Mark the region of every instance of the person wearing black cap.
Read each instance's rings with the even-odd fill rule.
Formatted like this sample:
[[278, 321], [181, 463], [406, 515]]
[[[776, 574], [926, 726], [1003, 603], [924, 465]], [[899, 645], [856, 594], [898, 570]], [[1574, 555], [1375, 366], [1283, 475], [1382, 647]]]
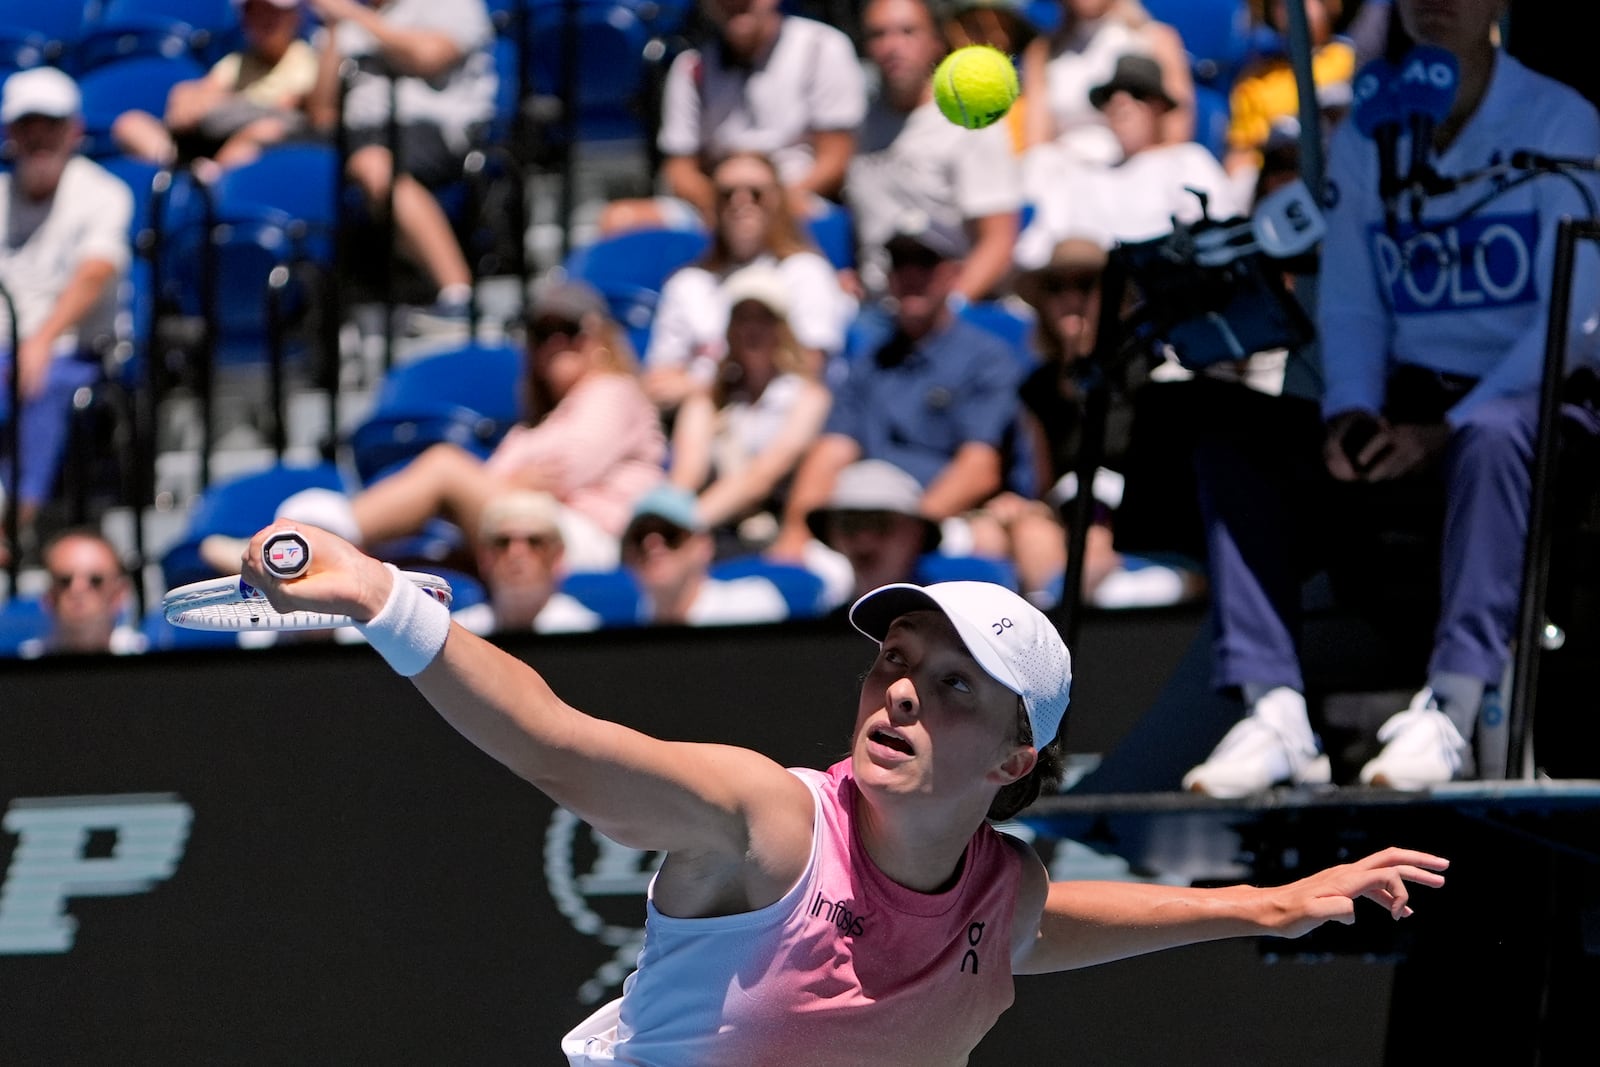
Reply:
[[[623, 995], [574, 1028], [561, 1043], [570, 1065], [649, 1063], [669, 1067], [761, 1063], [951, 1067], [964, 1063], [1014, 998], [1013, 976], [1070, 969], [1199, 941], [1250, 935], [1299, 936], [1328, 921], [1354, 922], [1359, 898], [1375, 902], [1396, 921], [1410, 915], [1411, 885], [1442, 887], [1447, 860], [1423, 852], [1389, 849], [1281, 886], [1204, 888], [1147, 883], [1075, 881], [1052, 883], [1035, 852], [987, 822], [1011, 817], [1054, 783], [1072, 675], [1069, 653], [1051, 621], [1015, 593], [982, 581], [883, 586], [856, 602], [849, 619], [876, 646], [852, 716], [848, 755], [826, 769], [786, 768], [750, 748], [664, 740], [585, 714], [562, 700], [530, 665], [451, 623], [447, 609], [394, 571], [325, 531], [303, 527], [313, 561], [302, 576], [284, 581], [265, 571], [260, 555], [277, 524], [255, 535], [244, 576], [279, 608], [344, 612], [357, 621], [369, 644], [462, 734], [573, 814], [620, 844], [665, 854], [649, 888], [644, 946]], [[623, 686], [644, 701], [658, 679], [635, 679]], [[754, 698], [740, 711], [754, 719], [767, 712]]]
[[1239, 195], [1215, 155], [1194, 141], [1171, 144], [1161, 142], [1161, 118], [1176, 105], [1162, 84], [1160, 69], [1154, 60], [1140, 55], [1125, 55], [1118, 60], [1112, 77], [1090, 90], [1091, 103], [1101, 111], [1121, 150], [1120, 161], [1110, 166], [1061, 166], [1055, 155], [1031, 152], [1024, 162], [1024, 183], [1037, 208], [1034, 218], [1018, 240], [1016, 259], [1018, 267], [1029, 270], [1042, 264], [1059, 241], [1072, 236], [1088, 237], [1104, 245], [1155, 238], [1172, 231], [1174, 218], [1187, 223], [1200, 219], [1203, 205], [1192, 189], [1204, 193], [1211, 218], [1232, 218], [1243, 210]]
[[886, 246], [890, 259], [889, 288], [894, 304], [894, 332], [874, 354], [854, 359], [845, 382], [838, 388], [825, 430], [800, 465], [791, 488], [780, 533], [769, 554], [780, 560], [803, 561], [811, 540], [805, 516], [827, 502], [840, 471], [858, 459], [883, 459], [910, 473], [922, 485], [921, 512], [937, 523], [980, 506], [1018, 475], [1018, 387], [1022, 367], [1002, 340], [958, 318], [947, 303], [962, 249], [959, 236], [936, 221], [915, 212], [904, 217]]

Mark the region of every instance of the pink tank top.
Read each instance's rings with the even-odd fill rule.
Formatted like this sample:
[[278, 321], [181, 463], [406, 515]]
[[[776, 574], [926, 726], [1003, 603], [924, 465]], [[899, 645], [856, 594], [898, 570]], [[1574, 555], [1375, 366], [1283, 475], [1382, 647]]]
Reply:
[[889, 880], [869, 859], [855, 831], [856, 788], [845, 761], [827, 771], [793, 770], [812, 790], [818, 807], [811, 860], [798, 882], [782, 899], [756, 912], [688, 920], [665, 916], [649, 904], [645, 944], [621, 999], [570, 1034], [563, 1047], [577, 1064], [614, 1062], [662, 1067], [749, 1067], [765, 1063], [787, 1067], [960, 1065], [1014, 998], [1010, 962], [1011, 924], [1022, 868], [1019, 845], [985, 825], [971, 837], [956, 886], [939, 894], [918, 893]]

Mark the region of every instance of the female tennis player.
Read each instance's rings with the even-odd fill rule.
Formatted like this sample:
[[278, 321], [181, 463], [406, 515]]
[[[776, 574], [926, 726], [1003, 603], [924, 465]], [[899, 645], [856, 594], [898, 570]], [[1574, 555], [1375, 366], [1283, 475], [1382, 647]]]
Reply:
[[[669, 742], [584, 714], [561, 700], [531, 667], [450, 622], [447, 609], [394, 571], [327, 532], [280, 522], [252, 538], [242, 573], [277, 609], [337, 612], [355, 619], [374, 648], [468, 739], [613, 840], [668, 855], [649, 888], [645, 944], [622, 996], [571, 1031], [562, 1045], [572, 1064], [717, 1065], [960, 1065], [1013, 1000], [1012, 975], [1067, 969], [1195, 942], [1257, 933], [1296, 937], [1329, 920], [1351, 923], [1357, 897], [1376, 901], [1397, 920], [1410, 914], [1408, 883], [1440, 887], [1446, 859], [1396, 847], [1279, 887], [1194, 888], [1122, 883], [1048, 882], [1044, 867], [1026, 846], [988, 827], [1029, 803], [1056, 762], [1056, 735], [1069, 698], [1069, 653], [1046, 617], [1001, 586], [964, 582], [879, 588], [853, 605], [850, 619], [881, 646], [861, 688], [849, 757], [825, 771], [785, 769], [755, 751], [720, 745]], [[300, 578], [276, 579], [260, 562], [268, 533], [297, 527], [307, 540], [311, 565]]]

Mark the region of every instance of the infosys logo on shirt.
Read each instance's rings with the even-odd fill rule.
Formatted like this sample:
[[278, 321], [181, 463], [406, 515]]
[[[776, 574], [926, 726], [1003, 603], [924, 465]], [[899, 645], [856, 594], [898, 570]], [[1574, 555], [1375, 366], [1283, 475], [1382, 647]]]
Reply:
[[1478, 216], [1438, 228], [1402, 224], [1393, 237], [1377, 225], [1371, 229], [1373, 252], [1380, 278], [1396, 315], [1506, 308], [1538, 301], [1535, 266], [1538, 247], [1538, 218], [1530, 213]]

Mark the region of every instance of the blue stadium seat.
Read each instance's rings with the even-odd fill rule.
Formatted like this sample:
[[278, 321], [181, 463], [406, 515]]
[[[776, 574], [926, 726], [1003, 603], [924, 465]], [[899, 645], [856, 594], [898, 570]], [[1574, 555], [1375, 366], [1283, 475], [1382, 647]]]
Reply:
[[788, 617], [792, 619], [816, 618], [826, 614], [828, 608], [825, 598], [826, 590], [822, 579], [810, 570], [798, 565], [772, 562], [758, 555], [747, 555], [721, 561], [710, 568], [710, 578], [727, 580], [754, 576], [763, 578], [771, 582], [783, 596], [788, 608]]
[[912, 581], [916, 584], [925, 585], [949, 581], [982, 581], [1000, 585], [1017, 592], [1018, 584], [1014, 566], [1007, 560], [974, 556], [949, 556], [938, 553], [928, 553], [919, 558]]
[[602, 627], [607, 629], [636, 627], [640, 625], [641, 593], [631, 574], [622, 568], [609, 571], [569, 573], [561, 582], [560, 591], [572, 597], [600, 617]]
[[1221, 161], [1227, 150], [1227, 137], [1231, 113], [1231, 108], [1228, 94], [1206, 84], [1197, 84], [1195, 88], [1196, 100], [1196, 114], [1194, 140], [1208, 149]]
[[105, 0], [98, 10], [85, 19], [81, 32], [78, 56], [84, 70], [92, 69], [90, 51], [110, 50], [112, 58], [120, 50], [132, 49], [131, 55], [173, 55], [178, 53], [144, 50], [152, 46], [159, 49], [171, 48], [173, 39], [180, 42], [185, 53], [209, 65], [242, 43], [237, 5], [231, 0]]
[[1197, 82], [1226, 90], [1250, 51], [1252, 36], [1252, 21], [1247, 0], [1146, 0], [1145, 7], [1152, 17], [1173, 27], [1182, 38]]
[[837, 270], [853, 269], [856, 265], [856, 249], [853, 219], [847, 207], [827, 201], [822, 213], [805, 220], [809, 235], [820, 251]]
[[199, 556], [199, 544], [207, 535], [218, 534], [239, 537], [250, 536], [273, 520], [276, 508], [284, 499], [304, 489], [321, 488], [342, 491], [346, 488], [338, 468], [333, 464], [299, 467], [280, 464], [212, 486], [203, 494], [191, 515], [183, 537], [163, 555], [160, 565], [167, 588], [217, 576]]
[[85, 133], [83, 152], [93, 158], [106, 158], [121, 154], [111, 138], [111, 127], [116, 118], [127, 110], [140, 110], [159, 115], [164, 113], [167, 96], [172, 86], [178, 82], [203, 77], [204, 69], [191, 58], [138, 57], [111, 63], [84, 74], [79, 82], [81, 92]]
[[693, 262], [705, 253], [709, 242], [704, 231], [651, 228], [625, 232], [597, 240], [574, 250], [563, 265], [568, 276], [586, 281], [598, 288], [615, 285], [629, 285], [659, 292], [668, 277], [677, 269]]
[[523, 353], [511, 345], [471, 345], [397, 367], [386, 375], [367, 419], [350, 434], [348, 445], [361, 483], [368, 484], [414, 457], [433, 443], [451, 442], [485, 458], [520, 416], [519, 385], [522, 375]]
[[1024, 368], [1031, 369], [1038, 361], [1032, 347], [1032, 334], [1036, 318], [1027, 305], [1008, 301], [975, 301], [967, 304], [960, 310], [960, 317], [966, 322], [996, 336], [1005, 341], [1013, 355]]
[[[645, 140], [652, 135], [641, 106], [649, 65], [645, 54], [652, 35], [632, 4], [586, 0], [576, 5], [577, 20], [578, 90], [574, 120], [576, 140], [580, 143]], [[569, 5], [563, 0], [528, 0], [523, 19], [523, 52], [527, 64], [519, 80], [524, 94], [560, 100], [566, 70], [565, 22]], [[559, 141], [562, 123], [555, 120], [543, 133], [546, 141]]]
[[338, 162], [336, 150], [329, 145], [301, 143], [271, 147], [249, 164], [224, 171], [212, 188], [217, 219], [225, 223], [247, 220], [269, 221], [281, 227], [296, 246], [295, 257], [327, 265], [332, 263], [333, 242], [338, 216]]
[[84, 21], [85, 5], [81, 0], [0, 0], [0, 24], [36, 36], [41, 43], [45, 61], [61, 65], [79, 38]]
[[18, 597], [0, 605], [0, 657], [15, 657], [24, 642], [44, 635], [49, 630], [50, 620], [40, 599], [29, 597]]
[[51, 44], [48, 39], [36, 31], [7, 24], [0, 24], [0, 81], [15, 72], [43, 65], [48, 61]]

